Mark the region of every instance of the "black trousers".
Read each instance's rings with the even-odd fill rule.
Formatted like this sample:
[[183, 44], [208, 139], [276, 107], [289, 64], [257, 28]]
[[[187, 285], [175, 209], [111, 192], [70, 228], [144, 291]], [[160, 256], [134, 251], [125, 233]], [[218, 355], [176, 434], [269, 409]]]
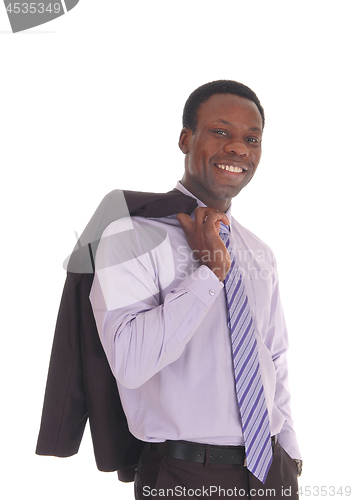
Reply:
[[212, 464], [206, 462], [202, 464], [178, 459], [162, 455], [156, 451], [148, 449], [150, 445], [146, 445], [139, 462], [135, 478], [135, 499], [144, 500], [156, 498], [165, 498], [234, 499], [238, 499], [243, 497], [257, 500], [267, 498], [298, 500], [298, 488], [296, 464], [277, 442], [274, 446], [273, 453], [273, 459], [265, 484], [261, 483], [244, 465]]

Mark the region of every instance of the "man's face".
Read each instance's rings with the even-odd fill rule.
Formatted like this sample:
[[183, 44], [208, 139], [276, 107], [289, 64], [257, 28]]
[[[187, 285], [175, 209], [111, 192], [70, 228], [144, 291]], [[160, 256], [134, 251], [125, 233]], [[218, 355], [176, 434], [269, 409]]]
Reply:
[[209, 207], [215, 208], [223, 212], [227, 210], [231, 201], [252, 178], [260, 161], [261, 153], [262, 125], [262, 118], [256, 105], [251, 100], [232, 94], [215, 94], [200, 106], [197, 116], [197, 127], [194, 133], [189, 129], [182, 130], [179, 142], [180, 149], [186, 154], [185, 163], [185, 172], [182, 180], [182, 184]]

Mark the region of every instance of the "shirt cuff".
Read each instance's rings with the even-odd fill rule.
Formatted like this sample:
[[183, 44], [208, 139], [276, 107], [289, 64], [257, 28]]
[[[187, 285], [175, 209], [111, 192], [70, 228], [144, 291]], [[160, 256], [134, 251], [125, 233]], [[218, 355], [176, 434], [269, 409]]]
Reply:
[[213, 271], [206, 266], [202, 264], [198, 269], [189, 275], [183, 282], [183, 287], [194, 295], [200, 300], [207, 306], [210, 306], [223, 288], [224, 285], [213, 272]]
[[302, 458], [295, 434], [294, 434], [290, 432], [280, 432], [278, 435], [278, 440], [283, 449], [285, 450], [292, 459], [297, 459], [302, 460]]

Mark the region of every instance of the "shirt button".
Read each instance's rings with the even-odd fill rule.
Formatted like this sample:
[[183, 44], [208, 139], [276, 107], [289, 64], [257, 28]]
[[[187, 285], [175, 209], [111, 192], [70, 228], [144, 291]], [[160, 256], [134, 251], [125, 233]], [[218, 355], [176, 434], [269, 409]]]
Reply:
[[209, 293], [212, 297], [215, 293], [216, 292], [212, 289], [211, 290], [210, 288]]

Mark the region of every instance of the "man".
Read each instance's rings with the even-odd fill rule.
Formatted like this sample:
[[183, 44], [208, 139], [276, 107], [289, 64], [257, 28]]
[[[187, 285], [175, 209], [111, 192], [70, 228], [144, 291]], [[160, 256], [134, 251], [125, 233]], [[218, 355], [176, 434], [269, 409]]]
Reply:
[[[136, 499], [152, 496], [224, 497], [229, 495], [256, 498], [267, 496], [297, 498], [297, 475], [301, 460], [290, 413], [286, 358], [287, 334], [278, 293], [278, 283], [274, 258], [270, 249], [231, 217], [231, 201], [252, 178], [260, 161], [264, 113], [258, 98], [248, 87], [233, 81], [216, 81], [203, 86], [192, 93], [185, 105], [179, 145], [185, 156], [185, 174], [176, 187], [186, 195], [196, 198], [199, 207], [189, 216], [180, 212], [177, 216], [144, 219], [137, 217], [120, 219], [110, 224], [104, 233], [96, 254], [96, 272], [90, 297], [100, 338], [117, 383], [130, 431], [146, 444], [139, 463], [135, 480]], [[131, 249], [121, 249], [112, 236], [122, 234], [128, 229], [136, 235]], [[158, 238], [154, 235], [167, 234], [154, 245]]]

